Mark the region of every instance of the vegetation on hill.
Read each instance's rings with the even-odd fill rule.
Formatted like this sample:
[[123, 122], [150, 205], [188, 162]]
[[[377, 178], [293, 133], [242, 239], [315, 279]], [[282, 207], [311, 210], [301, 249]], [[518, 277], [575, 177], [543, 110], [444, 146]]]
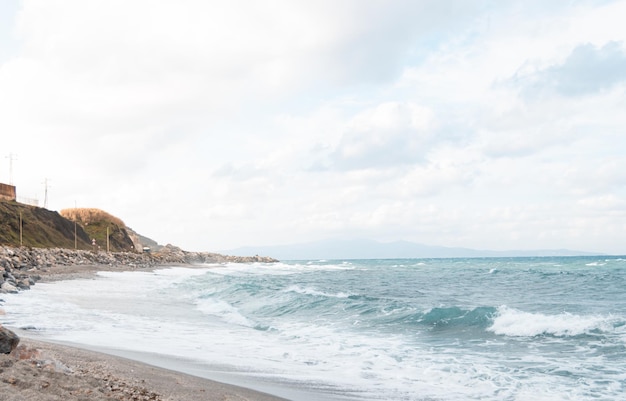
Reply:
[[121, 227], [126, 227], [122, 220], [100, 209], [92, 208], [73, 208], [71, 209], [64, 209], [60, 211], [60, 215], [69, 220], [76, 221], [84, 226], [91, 224], [97, 224], [106, 221]]
[[13, 246], [46, 247], [75, 248], [75, 241], [77, 249], [91, 249], [91, 239], [88, 233], [79, 225], [59, 215], [59, 213], [38, 207], [26, 205], [12, 201], [0, 200], [0, 244]]
[[91, 238], [96, 240], [96, 244], [102, 249], [108, 249], [112, 251], [133, 251], [135, 246], [122, 220], [102, 210], [93, 208], [74, 208], [72, 209], [65, 209], [60, 211], [60, 215], [66, 219], [77, 222]]
[[61, 248], [87, 250], [93, 250], [92, 240], [95, 239], [98, 247], [102, 250], [107, 250], [107, 233], [109, 250], [114, 252], [135, 250], [135, 245], [131, 239], [125, 225], [122, 220], [99, 209], [68, 209], [57, 212], [38, 207], [23, 204], [13, 201], [0, 200], [0, 244], [17, 247], [22, 246], [40, 248]]

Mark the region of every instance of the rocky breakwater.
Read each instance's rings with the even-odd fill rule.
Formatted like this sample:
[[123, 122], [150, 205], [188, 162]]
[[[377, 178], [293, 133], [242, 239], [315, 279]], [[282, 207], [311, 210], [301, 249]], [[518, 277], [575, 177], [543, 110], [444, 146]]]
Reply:
[[172, 264], [225, 263], [273, 263], [278, 261], [272, 258], [259, 256], [242, 257], [203, 252], [189, 252], [168, 244], [156, 253], [113, 252], [74, 250], [59, 248], [19, 248], [0, 246], [0, 293], [14, 293], [20, 290], [28, 289], [45, 274], [54, 268], [56, 273], [63, 273], [63, 266], [94, 266], [103, 268], [116, 267], [122, 270], [132, 270]]
[[168, 244], [159, 250], [159, 252], [154, 254], [155, 259], [161, 259], [165, 263], [179, 263], [183, 264], [214, 263], [273, 263], [280, 262], [276, 259], [265, 256], [236, 256], [205, 252], [195, 252], [185, 251], [178, 247]]
[[125, 265], [131, 267], [148, 267], [157, 263], [151, 258], [138, 253], [118, 253], [96, 252], [81, 250], [71, 250], [59, 248], [17, 248], [0, 246], [0, 293], [14, 293], [19, 290], [28, 289], [45, 273], [52, 267], [65, 266], [95, 265], [102, 266], [114, 266]]

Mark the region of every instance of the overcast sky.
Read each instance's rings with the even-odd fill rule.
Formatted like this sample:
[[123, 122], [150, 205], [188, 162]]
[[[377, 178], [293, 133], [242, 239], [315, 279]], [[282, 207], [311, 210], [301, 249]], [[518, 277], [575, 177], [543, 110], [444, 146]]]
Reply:
[[[48, 208], [96, 207], [122, 218], [129, 227], [162, 243], [172, 243], [189, 250], [217, 251], [245, 245], [287, 244], [332, 238], [365, 238], [383, 241], [406, 240], [425, 244], [499, 250], [563, 248], [626, 255], [626, 1], [594, 0], [546, 1], [440, 0], [377, 1], [113, 0], [4, 0], [0, 1], [0, 182], [14, 181], [19, 197], [35, 198], [44, 206], [44, 180], [48, 179]], [[11, 178], [9, 154], [14, 154]]]

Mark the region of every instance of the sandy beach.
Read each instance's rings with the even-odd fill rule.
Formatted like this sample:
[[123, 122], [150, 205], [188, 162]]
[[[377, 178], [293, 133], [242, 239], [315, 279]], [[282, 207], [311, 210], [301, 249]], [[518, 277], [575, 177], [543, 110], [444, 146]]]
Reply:
[[[0, 354], [0, 401], [60, 400], [69, 401], [105, 400], [134, 401], [189, 401], [222, 400], [281, 400], [282, 398], [247, 389], [152, 366], [129, 359], [60, 344], [21, 337], [20, 346], [10, 354]], [[57, 266], [38, 271], [42, 282], [92, 277], [99, 271], [152, 270], [127, 266], [110, 266], [82, 265], [80, 266]], [[21, 296], [28, 296], [28, 291], [24, 291]], [[1, 308], [0, 313], [5, 313]]]

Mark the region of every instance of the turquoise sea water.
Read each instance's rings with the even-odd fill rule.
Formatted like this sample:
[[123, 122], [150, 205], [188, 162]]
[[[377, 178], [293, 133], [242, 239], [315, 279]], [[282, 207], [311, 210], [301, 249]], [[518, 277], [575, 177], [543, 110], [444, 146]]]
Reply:
[[0, 324], [25, 329], [32, 335], [124, 352], [162, 355], [161, 364], [202, 375], [254, 387], [293, 399], [337, 400], [618, 400], [626, 395], [626, 257], [555, 257], [551, 258], [512, 258], [307, 261], [162, 269], [155, 272], [100, 273], [96, 280], [78, 280], [36, 285], [30, 292], [0, 296], [6, 315], [0, 317]]

